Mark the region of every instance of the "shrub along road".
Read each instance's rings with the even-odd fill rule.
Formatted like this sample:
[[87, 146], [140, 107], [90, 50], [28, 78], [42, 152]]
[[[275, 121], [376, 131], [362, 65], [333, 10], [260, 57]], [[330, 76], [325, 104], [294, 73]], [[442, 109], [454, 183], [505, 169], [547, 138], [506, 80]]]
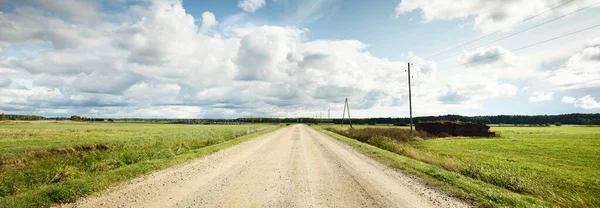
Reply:
[[88, 198], [67, 206], [88, 207], [218, 207], [337, 207], [469, 207], [466, 203], [446, 195], [425, 185], [418, 180], [400, 173], [365, 156], [346, 145], [304, 125], [294, 125], [268, 134], [233, 147], [177, 167], [157, 172], [135, 180], [128, 184], [114, 189], [101, 195]]

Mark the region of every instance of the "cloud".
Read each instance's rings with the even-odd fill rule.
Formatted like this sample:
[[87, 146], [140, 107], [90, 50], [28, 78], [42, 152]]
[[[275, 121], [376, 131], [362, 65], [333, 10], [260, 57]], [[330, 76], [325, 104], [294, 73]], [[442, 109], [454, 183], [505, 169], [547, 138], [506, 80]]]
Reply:
[[462, 95], [457, 92], [448, 91], [448, 92], [440, 96], [439, 97], [439, 101], [443, 102], [441, 103], [452, 104], [459, 104], [468, 100], [469, 100], [469, 98]]
[[440, 88], [438, 92], [437, 99], [443, 103], [450, 104], [457, 104], [482, 100], [498, 97], [509, 97], [517, 94], [518, 90], [516, 86], [506, 83], [499, 82], [498, 80], [489, 77], [467, 76], [463, 76], [461, 78], [451, 82], [444, 87]]
[[472, 52], [464, 51], [460, 58], [463, 65], [464, 63], [466, 66], [473, 67], [492, 64], [507, 65], [511, 65], [511, 54], [506, 54], [510, 52], [502, 47], [496, 46], [492, 46], [487, 48], [480, 48], [476, 49]]
[[[498, 1], [478, 0], [463, 0], [457, 1], [435, 0], [403, 0], [398, 5], [395, 10], [397, 16], [416, 10], [420, 10], [422, 15], [423, 20], [427, 22], [435, 20], [463, 19], [469, 17], [474, 17], [474, 27], [478, 30], [487, 33], [502, 29], [535, 15], [550, 9], [566, 2], [564, 1], [528, 0]], [[565, 14], [594, 2], [590, 0], [578, 1], [569, 3], [547, 14], [558, 13]]]
[[[210, 30], [217, 24], [226, 25], [227, 19], [219, 24], [210, 12], [202, 13], [202, 26], [196, 26], [197, 18], [186, 12], [180, 1], [156, 0], [123, 7], [123, 12], [115, 15], [101, 11], [81, 23], [71, 18], [78, 18], [76, 14], [54, 15], [42, 12], [45, 8], [40, 4], [15, 4], [14, 10], [0, 14], [0, 18], [18, 30], [0, 30], [0, 43], [3, 48], [34, 48], [38, 52], [22, 57], [0, 57], [0, 77], [11, 77], [12, 84], [25, 86], [21, 88], [0, 88], [0, 109], [12, 109], [16, 112], [62, 115], [76, 114], [86, 116], [117, 117], [192, 117], [203, 116], [220, 117], [263, 116], [307, 116], [306, 112], [312, 112], [329, 108], [341, 110], [344, 98], [348, 98], [353, 109], [391, 108], [407, 105], [408, 90], [405, 69], [407, 63], [378, 57], [369, 52], [369, 45], [357, 40], [312, 40], [306, 37], [309, 31], [305, 28], [230, 23], [222, 30]], [[440, 113], [457, 103], [465, 104], [461, 109], [473, 108], [477, 101], [516, 94], [516, 87], [484, 73], [454, 74], [450, 76], [439, 76], [440, 70], [435, 62], [423, 59], [411, 53], [408, 57], [413, 63], [413, 99], [431, 106], [427, 112]], [[333, 1], [321, 3], [315, 1], [313, 12], [322, 13]], [[81, 4], [89, 6], [91, 11], [98, 10], [93, 5]]]
[[207, 11], [207, 12], [202, 13], [202, 22], [201, 31], [205, 32], [206, 31], [218, 24], [218, 20], [217, 22], [216, 19], [213, 13]]
[[352, 87], [342, 87], [336, 86], [327, 85], [323, 86], [320, 86], [316, 88], [314, 93], [313, 98], [318, 99], [324, 99], [329, 100], [333, 102], [342, 102], [342, 99], [353, 96], [356, 93], [361, 91], [362, 90]]
[[569, 89], [577, 89], [593, 87], [599, 87], [600, 85], [600, 60], [600, 49], [599, 38], [595, 38], [582, 50], [572, 55], [562, 66], [555, 70], [551, 71], [547, 77], [547, 79], [555, 88], [564, 90]]
[[22, 45], [27, 45], [45, 43], [50, 43], [53, 48], [58, 49], [73, 48], [81, 45], [92, 44], [102, 44], [107, 31], [114, 29], [115, 24], [109, 21], [96, 21], [104, 16], [98, 12], [99, 5], [91, 1], [60, 1], [60, 3], [37, 0], [15, 1], [8, 0], [8, 5], [14, 6], [13, 11], [0, 13], [0, 46], [18, 43]]
[[0, 87], [5, 87], [9, 86], [12, 82], [12, 80], [10, 78], [6, 77], [0, 77]]
[[588, 42], [587, 47], [595, 48], [596, 47], [600, 47], [600, 37], [596, 37], [594, 38]]
[[600, 47], [588, 47], [590, 48], [586, 48], [582, 53], [582, 55], [581, 59], [585, 61], [596, 62], [600, 62]]
[[504, 80], [519, 81], [524, 84], [532, 80], [541, 78], [548, 72], [541, 71], [536, 62], [530, 59], [535, 58], [535, 56], [527, 55], [517, 55], [499, 46], [492, 46], [485, 48], [480, 48], [470, 51], [464, 51], [462, 55], [459, 58], [460, 67], [467, 70], [460, 73], [476, 74], [483, 76], [495, 77]]
[[56, 88], [63, 87], [65, 83], [64, 79], [63, 79], [59, 77], [44, 75], [42, 75], [35, 79], [33, 83], [38, 86], [40, 86], [52, 88]]
[[120, 94], [131, 86], [141, 81], [142, 77], [138, 74], [129, 72], [120, 74], [116, 76], [112, 74], [104, 74], [101, 72], [93, 72], [86, 75], [81, 74], [76, 77], [69, 85], [73, 88], [78, 90], [82, 92], [91, 93]]
[[266, 0], [242, 0], [238, 2], [238, 7], [242, 9], [247, 12], [253, 13], [266, 5]]
[[259, 80], [267, 80], [279, 68], [278, 63], [287, 61], [287, 56], [298, 43], [299, 36], [302, 35], [302, 31], [294, 28], [286, 28], [267, 26], [239, 30], [238, 34], [242, 36], [238, 53], [234, 59], [234, 63], [239, 67], [236, 78], [240, 80], [248, 81]]
[[286, 25], [293, 25], [302, 26], [310, 24], [317, 21], [331, 16], [337, 13], [341, 7], [343, 0], [304, 0], [300, 1], [288, 0], [282, 0], [284, 1], [273, 2], [275, 3], [279, 3], [283, 5], [285, 12], [285, 16], [282, 18]]
[[567, 96], [563, 97], [562, 100], [563, 103], [572, 104], [576, 107], [588, 110], [593, 109], [600, 109], [600, 102], [597, 102], [593, 96], [589, 95], [585, 95], [584, 97], [578, 98]]
[[429, 80], [434, 78], [437, 70], [437, 65], [435, 62], [431, 61], [427, 61], [421, 58], [420, 58], [411, 52], [408, 56], [409, 56], [409, 59], [413, 61], [413, 65], [411, 69], [411, 71], [412, 75], [421, 78], [429, 79]]
[[554, 92], [533, 92], [529, 98], [527, 99], [531, 102], [535, 102], [546, 101], [552, 100], [552, 98], [554, 94]]
[[89, 1], [67, 0], [59, 1], [55, 2], [51, 2], [43, 0], [8, 0], [4, 3], [20, 5], [27, 4], [37, 6], [44, 9], [46, 11], [50, 11], [57, 15], [57, 16], [78, 21], [92, 21], [99, 17], [102, 14], [99, 12], [100, 6], [99, 2]]

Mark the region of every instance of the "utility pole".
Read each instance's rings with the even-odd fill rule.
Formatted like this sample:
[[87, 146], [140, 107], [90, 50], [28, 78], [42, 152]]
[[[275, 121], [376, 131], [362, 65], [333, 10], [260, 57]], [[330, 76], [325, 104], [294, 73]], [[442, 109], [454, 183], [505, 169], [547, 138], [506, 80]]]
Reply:
[[330, 109], [328, 109], [328, 121], [330, 118]]
[[351, 120], [349, 107], [348, 100], [346, 97], [343, 111], [343, 115], [341, 124], [343, 127], [343, 124], [345, 116], [346, 111], [347, 109], [348, 115], [348, 116], [350, 128], [352, 128], [352, 124]]
[[349, 105], [347, 97], [346, 100], [346, 104], [348, 112], [348, 116], [349, 120], [350, 128], [352, 128], [352, 124], [351, 119]]
[[413, 125], [412, 110], [412, 106], [411, 89], [411, 74], [410, 69], [412, 64], [410, 63], [408, 63], [408, 78], [409, 100], [409, 104], [410, 122], [410, 126], [411, 136], [413, 136]]

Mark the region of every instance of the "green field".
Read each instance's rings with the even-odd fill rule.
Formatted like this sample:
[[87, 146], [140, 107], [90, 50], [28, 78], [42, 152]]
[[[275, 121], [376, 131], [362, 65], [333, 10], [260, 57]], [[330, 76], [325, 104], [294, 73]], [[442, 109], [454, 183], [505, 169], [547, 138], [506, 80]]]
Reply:
[[129, 123], [37, 122], [15, 122], [13, 123], [0, 123], [0, 207], [47, 207], [55, 203], [71, 202], [81, 197], [154, 170], [165, 168], [228, 147], [269, 131], [273, 126], [263, 124], [249, 125], [185, 125]]
[[[532, 206], [536, 204], [565, 207], [600, 207], [600, 146], [600, 127], [572, 126], [561, 126], [559, 127], [492, 127], [492, 131], [500, 132], [502, 138], [446, 138], [419, 140], [402, 143], [394, 142], [393, 146], [388, 145], [383, 147], [396, 153], [432, 166], [446, 173], [456, 173], [463, 177], [467, 177], [466, 183], [473, 183], [472, 179], [515, 193], [514, 197], [493, 201], [500, 196], [493, 195], [499, 190], [490, 189], [482, 192], [456, 183], [445, 177], [437, 178], [438, 185], [447, 186], [449, 190], [457, 195], [473, 200], [479, 205], [486, 206]], [[528, 198], [518, 198], [522, 196], [532, 196], [542, 202], [523, 202]], [[420, 175], [428, 175], [425, 168]], [[370, 154], [376, 157], [382, 157], [382, 154]], [[436, 176], [429, 175], [431, 179], [436, 180]], [[365, 128], [370, 126], [358, 126], [358, 128]], [[341, 128], [338, 124], [335, 128]]]

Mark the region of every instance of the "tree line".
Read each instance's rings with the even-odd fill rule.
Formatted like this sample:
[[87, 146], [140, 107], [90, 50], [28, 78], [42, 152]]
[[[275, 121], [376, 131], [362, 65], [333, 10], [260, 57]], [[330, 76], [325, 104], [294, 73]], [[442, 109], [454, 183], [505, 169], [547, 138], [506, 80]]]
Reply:
[[[70, 117], [45, 117], [33, 115], [21, 115], [7, 114], [1, 113], [0, 120], [65, 120], [80, 121], [103, 122], [139, 122], [183, 124], [230, 124], [253, 123], [330, 123], [341, 124], [343, 119], [291, 118], [248, 118], [226, 119], [155, 119], [133, 118], [122, 118], [118, 119], [108, 118], [97, 118], [85, 117], [74, 115]], [[413, 122], [436, 121], [451, 121], [472, 122], [488, 124], [518, 124], [522, 125], [531, 124], [555, 124], [600, 125], [600, 113], [590, 114], [572, 113], [574, 114], [546, 115], [509, 115], [477, 116], [446, 115], [436, 116], [422, 116], [413, 118]], [[378, 118], [362, 118], [352, 119], [352, 124], [386, 124], [405, 125], [410, 123], [410, 119], [405, 117], [401, 118], [383, 117]], [[347, 119], [342, 122], [349, 123]]]
[[[429, 121], [450, 121], [471, 122], [489, 124], [519, 124], [523, 125], [530, 124], [559, 124], [594, 125], [600, 125], [600, 114], [587, 114], [576, 113], [572, 114], [548, 115], [505, 115], [483, 116], [468, 116], [454, 115], [428, 116], [413, 117], [413, 123]], [[304, 118], [240, 118], [239, 120], [252, 123], [326, 123], [330, 123], [341, 124], [343, 119], [326, 119]], [[381, 117], [377, 118], [364, 118], [352, 119], [352, 124], [387, 124], [406, 125], [410, 122], [410, 118], [403, 117], [403, 118]], [[348, 123], [348, 118], [342, 122]]]

